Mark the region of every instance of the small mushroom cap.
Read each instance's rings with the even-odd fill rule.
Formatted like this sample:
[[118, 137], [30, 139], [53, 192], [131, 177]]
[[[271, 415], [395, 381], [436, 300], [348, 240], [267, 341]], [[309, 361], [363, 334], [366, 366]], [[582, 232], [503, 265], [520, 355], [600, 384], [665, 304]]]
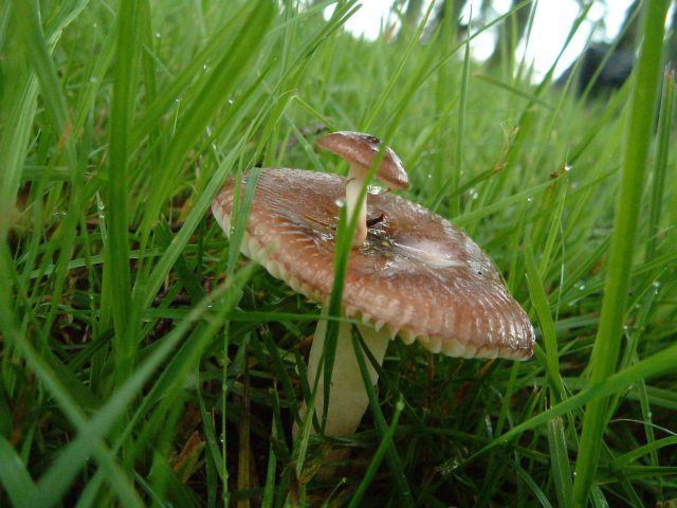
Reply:
[[[531, 356], [534, 343], [534, 330], [525, 312], [508, 292], [492, 262], [473, 241], [450, 222], [418, 205], [392, 194], [370, 196], [369, 217], [384, 215], [384, 220], [369, 229], [365, 246], [350, 253], [343, 296], [344, 311], [349, 316], [361, 319], [378, 329], [387, 327], [393, 337], [398, 334], [407, 344], [417, 340], [433, 353], [442, 352], [450, 356], [525, 359]], [[343, 179], [335, 175], [295, 169], [263, 169], [260, 175], [242, 246], [243, 253], [261, 264], [274, 276], [282, 279], [296, 291], [320, 303], [328, 300], [333, 284], [333, 266], [339, 206], [344, 193]], [[230, 180], [216, 199], [212, 208], [215, 217], [225, 231], [229, 232], [235, 184]]]
[[[363, 169], [366, 175], [374, 160], [381, 149], [381, 140], [374, 136], [363, 133], [347, 131], [340, 131], [324, 135], [317, 140], [317, 146], [333, 153], [357, 167]], [[384, 147], [383, 152], [383, 158], [375, 175], [386, 185], [390, 188], [405, 190], [409, 187], [409, 179], [400, 159], [390, 147]]]

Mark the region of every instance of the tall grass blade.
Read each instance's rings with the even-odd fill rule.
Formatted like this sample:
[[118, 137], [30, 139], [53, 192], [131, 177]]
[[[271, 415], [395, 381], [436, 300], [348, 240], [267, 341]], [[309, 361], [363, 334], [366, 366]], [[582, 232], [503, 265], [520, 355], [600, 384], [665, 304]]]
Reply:
[[[657, 152], [653, 170], [649, 208], [649, 225], [645, 259], [649, 261], [656, 256], [661, 224], [663, 198], [665, 190], [666, 175], [668, 169], [671, 140], [673, 136], [673, 123], [677, 110], [676, 104], [677, 96], [677, 88], [675, 84], [675, 73], [674, 69], [665, 72], [663, 81], [657, 137]], [[672, 28], [677, 31], [677, 26]]]
[[130, 375], [135, 361], [135, 345], [131, 334], [132, 330], [130, 320], [131, 309], [129, 296], [131, 292], [131, 281], [128, 232], [128, 201], [129, 197], [128, 162], [129, 155], [128, 136], [132, 123], [136, 103], [135, 82], [135, 68], [139, 52], [137, 0], [121, 0], [117, 17], [117, 32], [118, 36], [116, 49], [117, 61], [115, 69], [111, 113], [110, 161], [108, 172], [109, 177], [107, 190], [108, 206], [108, 241], [106, 245], [107, 264], [104, 268], [110, 275], [109, 295], [115, 332], [117, 380], [119, 384]]
[[[645, 169], [653, 127], [660, 79], [660, 69], [665, 21], [670, 2], [666, 0], [656, 0], [646, 4], [643, 33], [644, 37], [639, 59], [626, 139], [623, 170], [610, 251], [599, 327], [591, 359], [593, 385], [603, 382], [615, 371], [620, 348], [632, 263], [645, 176]], [[589, 404], [586, 409], [576, 465], [572, 500], [573, 506], [585, 506], [594, 481], [608, 416], [608, 399], [600, 398]]]

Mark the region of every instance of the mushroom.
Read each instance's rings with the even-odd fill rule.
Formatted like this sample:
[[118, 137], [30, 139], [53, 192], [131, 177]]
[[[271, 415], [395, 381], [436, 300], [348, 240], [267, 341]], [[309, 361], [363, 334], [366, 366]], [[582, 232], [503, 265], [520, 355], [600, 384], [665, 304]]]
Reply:
[[[357, 225], [352, 242], [354, 246], [360, 246], [365, 241], [367, 234], [367, 200], [363, 199], [360, 204], [359, 199], [372, 165], [381, 148], [381, 140], [375, 136], [357, 132], [341, 131], [325, 135], [318, 139], [317, 146], [334, 153], [350, 163], [350, 167], [346, 183], [346, 213], [349, 224], [354, 214], [358, 213]], [[409, 179], [400, 159], [390, 147], [383, 147], [383, 154], [382, 159], [376, 172], [376, 176], [389, 188], [405, 190], [409, 187]]]
[[[509, 293], [493, 263], [470, 238], [447, 220], [414, 203], [392, 194], [367, 195], [370, 216], [382, 218], [367, 228], [366, 220], [360, 220], [365, 236], [350, 253], [342, 301], [344, 315], [362, 322], [357, 327], [373, 357], [381, 365], [389, 340], [399, 336], [407, 345], [417, 341], [430, 351], [456, 357], [528, 359], [531, 355], [534, 343], [534, 330], [525, 312]], [[272, 275], [283, 280], [296, 291], [323, 305], [327, 304], [334, 280], [333, 264], [339, 208], [343, 198], [345, 181], [336, 175], [298, 169], [266, 168], [261, 171], [241, 249], [245, 255], [261, 264]], [[354, 434], [368, 405], [368, 397], [351, 339], [352, 325], [344, 320], [340, 325], [324, 432], [330, 436]], [[347, 181], [348, 207], [362, 168], [371, 167], [371, 157], [378, 153], [378, 139], [362, 134], [329, 134], [319, 141], [320, 145], [350, 159], [352, 169]], [[214, 201], [212, 208], [214, 216], [225, 232], [229, 234], [235, 187], [235, 181], [229, 181]], [[312, 388], [319, 373], [327, 320], [322, 318], [318, 323], [309, 357], [308, 378]], [[324, 381], [320, 378], [314, 398], [316, 414], [321, 418], [324, 408]], [[386, 148], [382, 166], [403, 167], [394, 153]], [[377, 173], [384, 183], [406, 186], [404, 169], [394, 181]], [[368, 362], [372, 384], [377, 382], [377, 373]]]

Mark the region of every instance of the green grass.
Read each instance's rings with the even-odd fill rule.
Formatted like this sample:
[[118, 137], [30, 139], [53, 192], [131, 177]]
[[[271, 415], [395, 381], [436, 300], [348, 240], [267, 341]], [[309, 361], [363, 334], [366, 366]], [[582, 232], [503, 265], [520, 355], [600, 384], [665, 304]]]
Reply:
[[[661, 30], [649, 29], [634, 78], [605, 103], [578, 100], [572, 89], [528, 84], [528, 62], [492, 71], [468, 59], [465, 42], [446, 30], [421, 45], [422, 27], [397, 40], [359, 41], [346, 36], [341, 27], [358, 5], [342, 1], [329, 22], [320, 17], [321, 7], [299, 11], [296, 2], [235, 2], [168, 0], [41, 0], [3, 0], [0, 11], [0, 506], [266, 506], [335, 504], [349, 506], [651, 506], [677, 499], [677, 184], [674, 75], [660, 73]], [[226, 179], [259, 165], [342, 172], [335, 160], [314, 151], [312, 129], [318, 121], [333, 129], [363, 129], [385, 138], [401, 156], [413, 182], [406, 196], [448, 217], [473, 236], [496, 263], [514, 295], [529, 312], [538, 331], [537, 353], [526, 363], [470, 361], [432, 355], [419, 346], [392, 342], [358, 434], [340, 439], [353, 449], [343, 475], [326, 481], [312, 478], [332, 440], [310, 435], [292, 442], [291, 429], [303, 397], [309, 397], [305, 360], [319, 309], [238, 254], [256, 179], [241, 194], [230, 243], [208, 212], [213, 198]], [[668, 1], [651, 1], [642, 26], [660, 26]], [[335, 266], [340, 281], [348, 251], [343, 232]], [[329, 316], [340, 315], [338, 287]]]

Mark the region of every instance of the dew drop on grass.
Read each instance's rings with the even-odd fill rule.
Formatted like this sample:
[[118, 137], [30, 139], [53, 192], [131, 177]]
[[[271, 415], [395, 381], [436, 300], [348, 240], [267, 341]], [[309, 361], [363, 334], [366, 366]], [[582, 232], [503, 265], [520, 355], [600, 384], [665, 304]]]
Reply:
[[470, 199], [475, 200], [479, 198], [479, 194], [477, 190], [474, 188], [472, 188], [468, 191]]
[[438, 468], [438, 472], [443, 476], [446, 476], [453, 473], [460, 466], [460, 462], [457, 458], [453, 458], [444, 463], [443, 465]]
[[534, 199], [532, 196], [530, 196], [527, 198], [527, 202], [529, 203], [533, 203]]
[[572, 166], [569, 164], [565, 164], [564, 167], [564, 171], [566, 172], [570, 172], [572, 170]]
[[660, 281], [654, 281], [652, 284], [653, 293], [656, 295], [659, 294], [661, 289], [662, 285]]
[[335, 204], [340, 208], [344, 207], [345, 205], [345, 200], [342, 198], [338, 198], [335, 200]]
[[494, 434], [493, 427], [491, 421], [490, 415], [486, 415], [484, 419], [485, 428], [488, 436], [492, 439]]

